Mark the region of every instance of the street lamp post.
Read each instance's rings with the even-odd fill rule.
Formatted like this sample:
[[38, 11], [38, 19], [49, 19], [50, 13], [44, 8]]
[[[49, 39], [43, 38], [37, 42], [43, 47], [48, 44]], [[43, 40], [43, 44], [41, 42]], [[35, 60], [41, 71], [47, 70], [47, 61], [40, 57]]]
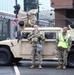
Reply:
[[[15, 4], [14, 8], [15, 8], [14, 12], [15, 14], [15, 18], [17, 18], [17, 0], [15, 0]], [[15, 38], [17, 38], [17, 24], [15, 27]]]

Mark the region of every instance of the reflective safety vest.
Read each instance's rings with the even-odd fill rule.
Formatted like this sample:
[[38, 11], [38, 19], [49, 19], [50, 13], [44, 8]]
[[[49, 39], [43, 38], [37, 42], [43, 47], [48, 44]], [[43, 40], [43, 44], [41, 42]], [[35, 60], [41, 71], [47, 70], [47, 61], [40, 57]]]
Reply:
[[59, 33], [58, 40], [59, 38], [58, 47], [67, 48], [68, 48], [68, 40], [70, 36], [70, 34], [67, 34], [63, 39], [63, 37], [62, 33]]

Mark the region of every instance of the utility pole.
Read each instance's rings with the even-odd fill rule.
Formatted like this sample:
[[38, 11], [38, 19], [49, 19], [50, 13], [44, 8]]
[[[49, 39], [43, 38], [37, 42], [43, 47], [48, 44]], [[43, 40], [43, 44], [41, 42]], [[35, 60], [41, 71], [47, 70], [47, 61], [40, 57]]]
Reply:
[[[15, 16], [15, 20], [14, 20], [17, 24], [17, 16], [20, 9], [20, 6], [21, 5], [17, 4], [17, 0], [15, 0], [14, 12]], [[17, 38], [18, 27], [16, 23], [15, 30], [15, 37]]]
[[[15, 6], [17, 6], [17, 0], [15, 0]], [[17, 12], [16, 14], [16, 19], [17, 17]], [[17, 10], [17, 7], [16, 8]]]
[[37, 26], [39, 23], [39, 6], [38, 4], [38, 8], [37, 19]]
[[20, 5], [18, 3], [17, 5], [17, 0], [15, 0], [15, 3], [14, 10], [15, 8], [14, 13], [16, 15], [15, 18], [17, 18], [18, 13], [20, 9]]

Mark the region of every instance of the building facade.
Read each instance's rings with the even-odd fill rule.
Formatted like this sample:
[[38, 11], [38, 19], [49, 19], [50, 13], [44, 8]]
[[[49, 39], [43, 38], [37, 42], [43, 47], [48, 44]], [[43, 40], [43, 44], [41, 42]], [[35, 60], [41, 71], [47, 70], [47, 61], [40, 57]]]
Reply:
[[[2, 11], [11, 12], [9, 13], [14, 13], [14, 7], [12, 7], [16, 4], [15, 3], [16, 0], [11, 1], [13, 0], [0, 0], [0, 10]], [[24, 8], [23, 1], [24, 0], [17, 0], [17, 3], [20, 4], [22, 10]]]
[[55, 16], [55, 15], [54, 11], [49, 11], [51, 10], [43, 11], [45, 10], [39, 12], [39, 26], [44, 27], [54, 27], [55, 25], [55, 20], [54, 22]]
[[39, 0], [24, 0], [24, 10], [27, 11], [31, 10], [32, 9], [36, 9], [38, 6]]
[[15, 29], [15, 25], [13, 23], [13, 18], [15, 18], [15, 15], [7, 12], [1, 11], [0, 12], [0, 41], [3, 40], [7, 39], [8, 38], [14, 38], [15, 37], [14, 34], [15, 30], [13, 29]]
[[[15, 18], [14, 11], [15, 10], [14, 7], [16, 4], [16, 0], [0, 0], [0, 40], [3, 40], [9, 38], [7, 37], [14, 38], [16, 36], [15, 32], [17, 32], [16, 26], [12, 23], [12, 20]], [[29, 11], [30, 9], [34, 9], [38, 8], [38, 0], [17, 0], [17, 4], [20, 4], [21, 10]], [[6, 29], [5, 30], [5, 28], [6, 28]]]
[[[12, 7], [16, 4], [15, 3], [16, 0], [0, 0], [0, 40], [4, 40], [8, 38], [9, 37], [10, 38], [14, 38], [15, 36], [14, 37], [16, 29], [14, 24], [12, 23], [14, 22], [12, 22], [15, 17], [14, 12], [14, 7]], [[17, 0], [17, 5], [18, 4], [20, 4], [22, 11], [24, 7], [23, 1], [25, 0]]]
[[74, 24], [73, 21], [74, 23], [74, 0], [51, 0], [51, 5], [55, 10], [55, 26], [62, 26], [60, 27], [67, 26], [73, 24]]

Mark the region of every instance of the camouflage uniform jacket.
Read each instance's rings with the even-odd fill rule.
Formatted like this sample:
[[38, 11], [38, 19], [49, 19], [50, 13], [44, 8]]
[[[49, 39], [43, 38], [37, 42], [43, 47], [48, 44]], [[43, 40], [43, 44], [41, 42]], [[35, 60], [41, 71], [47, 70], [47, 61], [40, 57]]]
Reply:
[[35, 32], [34, 29], [31, 34], [28, 35], [28, 39], [32, 45], [33, 46], [37, 46], [37, 44], [42, 44], [42, 43], [45, 39], [45, 38], [41, 33], [40, 35], [40, 31]]

